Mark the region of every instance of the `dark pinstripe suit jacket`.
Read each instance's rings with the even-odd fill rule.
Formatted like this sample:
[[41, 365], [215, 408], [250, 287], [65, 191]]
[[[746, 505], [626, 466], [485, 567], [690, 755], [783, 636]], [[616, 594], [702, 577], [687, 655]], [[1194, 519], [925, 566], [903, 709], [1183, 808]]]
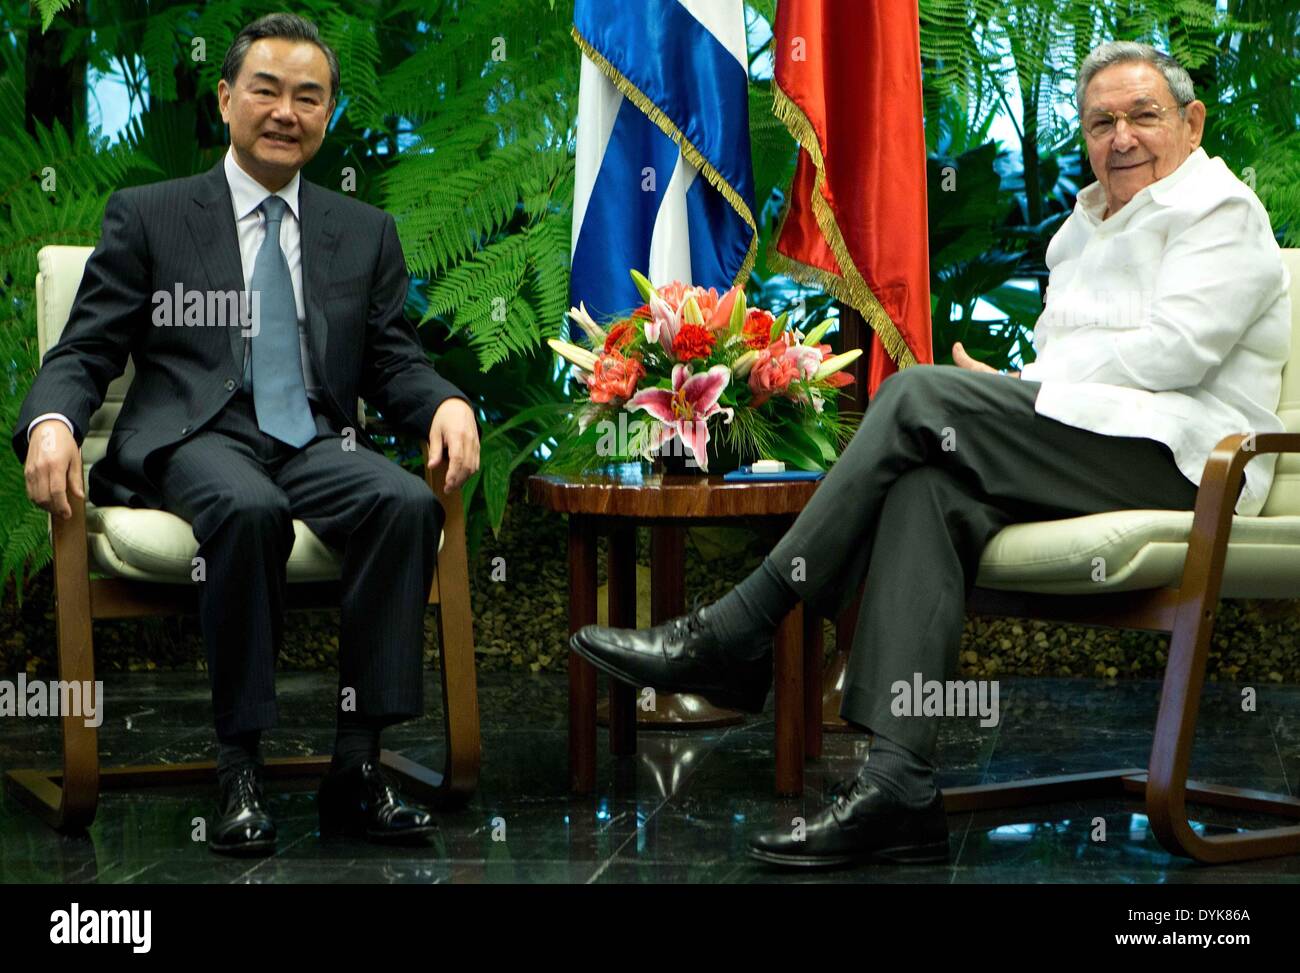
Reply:
[[[204, 293], [242, 291], [244, 282], [232, 204], [222, 162], [203, 174], [115, 192], [106, 204], [101, 240], [88, 261], [62, 338], [48, 353], [20, 412], [12, 443], [20, 461], [27, 458], [27, 426], [37, 415], [56, 411], [71, 419], [79, 445], [112, 380], [123, 372], [129, 353], [137, 370], [103, 459], [91, 467], [89, 500], [97, 504], [159, 508], [161, 502], [145, 468], [150, 455], [191, 435], [224, 407], [240, 386], [243, 357], [242, 333], [237, 321], [228, 326], [159, 326], [154, 323], [154, 294], [182, 289]], [[435, 371], [403, 309], [409, 281], [393, 219], [385, 211], [300, 180], [303, 289], [311, 363], [322, 389], [323, 409], [333, 428], [355, 427], [358, 397], [375, 407], [390, 422], [414, 437], [426, 438], [435, 410], [448, 397], [468, 398]], [[356, 438], [369, 448], [378, 449], [362, 430]]]

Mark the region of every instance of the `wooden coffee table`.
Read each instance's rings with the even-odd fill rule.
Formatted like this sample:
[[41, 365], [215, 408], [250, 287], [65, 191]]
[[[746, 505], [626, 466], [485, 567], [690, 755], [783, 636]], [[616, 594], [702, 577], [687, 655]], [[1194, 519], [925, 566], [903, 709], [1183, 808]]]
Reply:
[[[762, 519], [788, 526], [808, 502], [819, 481], [725, 482], [720, 475], [666, 475], [647, 473], [638, 465], [628, 465], [597, 475], [574, 477], [535, 474], [528, 481], [529, 500], [569, 517], [568, 559], [570, 587], [569, 632], [597, 621], [596, 538], [602, 532], [609, 538], [608, 583], [608, 616], [611, 627], [636, 627], [636, 528], [649, 525], [667, 548], [671, 535], [688, 526], [731, 525]], [[821, 756], [821, 619], [798, 603], [782, 622], [775, 636], [775, 790], [782, 796], [802, 793], [804, 759]], [[570, 788], [576, 793], [590, 793], [595, 787], [597, 717], [596, 669], [572, 652], [569, 657], [569, 740]], [[628, 756], [636, 751], [636, 689], [610, 679], [609, 721], [611, 754]], [[682, 609], [655, 601], [651, 624], [658, 624]]]

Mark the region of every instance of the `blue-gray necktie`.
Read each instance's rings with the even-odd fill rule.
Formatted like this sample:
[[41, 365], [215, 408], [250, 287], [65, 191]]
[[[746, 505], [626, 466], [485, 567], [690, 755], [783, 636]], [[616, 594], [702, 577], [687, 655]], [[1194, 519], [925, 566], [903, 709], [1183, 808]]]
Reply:
[[251, 289], [259, 294], [260, 308], [258, 332], [251, 339], [251, 362], [253, 395], [259, 430], [294, 447], [301, 447], [313, 439], [317, 431], [307, 398], [302, 370], [296, 306], [290, 270], [280, 245], [280, 229], [287, 203], [281, 198], [272, 194], [260, 204], [266, 219], [266, 235], [255, 261]]

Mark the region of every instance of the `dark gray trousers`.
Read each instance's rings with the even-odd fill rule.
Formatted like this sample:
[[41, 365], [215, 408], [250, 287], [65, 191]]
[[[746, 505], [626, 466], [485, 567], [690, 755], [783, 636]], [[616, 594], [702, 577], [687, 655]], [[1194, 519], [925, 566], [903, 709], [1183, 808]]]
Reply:
[[224, 737], [275, 726], [278, 716], [274, 686], [275, 664], [282, 636], [287, 562], [294, 541], [293, 518], [302, 519], [320, 539], [342, 553], [342, 591], [339, 654], [340, 691], [353, 690], [359, 716], [391, 722], [422, 715], [424, 618], [445, 511], [423, 480], [362, 445], [350, 450], [321, 413], [316, 413], [318, 436], [299, 450], [260, 432], [251, 396], [238, 392], [210, 424], [157, 460], [157, 480], [166, 509], [189, 521], [207, 570], [199, 592], [199, 612], [211, 683], [217, 732]]
[[1010, 523], [1065, 518], [1119, 509], [1193, 509], [1197, 487], [1181, 473], [1166, 445], [1147, 438], [1108, 436], [1072, 427], [1034, 412], [1039, 383], [947, 366], [920, 365], [902, 370], [882, 382], [856, 433], [798, 518], [768, 556], [806, 603], [826, 618], [837, 618], [866, 579], [840, 714], [929, 759], [934, 753], [939, 718], [893, 714], [894, 683], [954, 679], [966, 604], [985, 544]]

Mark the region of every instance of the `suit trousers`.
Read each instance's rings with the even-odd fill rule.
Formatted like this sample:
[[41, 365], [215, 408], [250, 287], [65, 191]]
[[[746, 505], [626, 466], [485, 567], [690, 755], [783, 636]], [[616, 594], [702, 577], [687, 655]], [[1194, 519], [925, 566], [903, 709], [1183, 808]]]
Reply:
[[294, 541], [293, 518], [302, 519], [322, 541], [342, 554], [339, 654], [340, 701], [354, 700], [357, 715], [394, 722], [422, 714], [424, 618], [445, 513], [426, 483], [382, 455], [343, 437], [313, 405], [318, 435], [298, 449], [260, 432], [251, 396], [241, 391], [207, 425], [183, 442], [150, 459], [150, 473], [159, 487], [164, 508], [191, 523], [203, 569], [199, 598], [200, 622], [210, 676], [217, 732], [224, 736], [273, 727], [278, 719], [273, 676], [282, 637], [287, 563]]
[[1034, 409], [1039, 383], [948, 366], [918, 365], [893, 374], [880, 385], [856, 433], [796, 521], [768, 555], [808, 606], [826, 618], [836, 618], [866, 581], [846, 676], [841, 715], [929, 759], [934, 753], [940, 717], [913, 715], [914, 707], [893, 707], [900, 684], [954, 679], [966, 605], [986, 543], [1003, 527], [1018, 522], [1060, 519], [1120, 509], [1193, 509], [1198, 487], [1180, 471], [1168, 446], [1151, 438], [1106, 436], [1038, 415]]

